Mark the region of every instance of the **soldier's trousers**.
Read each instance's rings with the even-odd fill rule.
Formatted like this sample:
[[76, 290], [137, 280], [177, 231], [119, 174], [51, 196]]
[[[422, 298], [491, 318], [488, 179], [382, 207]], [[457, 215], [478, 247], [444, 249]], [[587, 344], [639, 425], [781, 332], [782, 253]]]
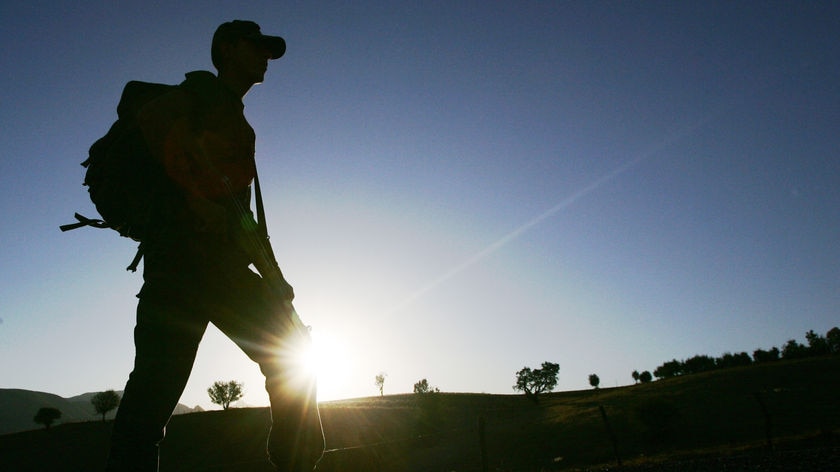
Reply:
[[269, 434], [267, 449], [269, 458], [278, 470], [293, 472], [313, 470], [324, 449], [324, 441], [317, 409], [314, 378], [302, 378], [293, 361], [293, 353], [301, 339], [290, 326], [283, 304], [272, 303], [262, 279], [246, 268], [232, 277], [230, 273], [218, 280], [185, 281], [147, 273], [139, 298], [136, 327], [134, 331], [135, 359], [115, 420], [106, 472], [156, 472], [158, 468], [159, 446], [165, 435], [165, 428], [178, 402], [189, 377], [200, 341], [208, 324], [212, 323], [239, 346], [260, 368], [265, 377], [271, 406], [272, 428]]

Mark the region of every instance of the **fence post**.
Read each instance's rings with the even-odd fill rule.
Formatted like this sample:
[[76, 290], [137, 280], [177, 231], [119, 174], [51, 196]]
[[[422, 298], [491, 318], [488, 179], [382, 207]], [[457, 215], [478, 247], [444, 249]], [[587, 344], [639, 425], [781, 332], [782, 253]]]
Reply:
[[607, 432], [609, 436], [613, 446], [614, 452], [618, 467], [621, 467], [622, 463], [619, 453], [618, 448], [617, 440], [608, 420], [608, 419], [604, 406], [599, 404], [599, 409], [606, 427]]
[[485, 430], [485, 418], [482, 416], [478, 416], [478, 424], [479, 444], [481, 456], [481, 468], [482, 472], [488, 472], [489, 469], [486, 445]]
[[760, 392], [754, 392], [754, 397], [758, 403], [764, 417], [765, 423], [765, 428], [766, 444], [769, 450], [773, 450], [772, 433], [772, 421], [771, 417], [762, 397]]

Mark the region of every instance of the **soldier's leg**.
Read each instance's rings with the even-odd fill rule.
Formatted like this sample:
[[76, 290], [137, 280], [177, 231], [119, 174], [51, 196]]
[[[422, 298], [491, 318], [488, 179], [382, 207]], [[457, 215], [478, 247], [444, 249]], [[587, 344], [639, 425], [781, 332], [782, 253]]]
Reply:
[[298, 353], [308, 341], [292, 330], [288, 320], [288, 307], [272, 304], [266, 296], [260, 278], [248, 276], [238, 287], [232, 301], [226, 303], [230, 308], [214, 314], [210, 320], [230, 338], [253, 360], [258, 363], [266, 379], [265, 385], [271, 404], [272, 426], [268, 441], [268, 453], [271, 461], [279, 470], [293, 472], [313, 470], [324, 451], [324, 438], [317, 406], [314, 375], [301, 369]]
[[182, 393], [191, 371], [199, 343], [208, 323], [196, 318], [195, 311], [180, 305], [177, 300], [151, 296], [141, 296], [137, 310], [137, 324], [134, 331], [135, 349], [135, 362], [120, 403], [115, 421], [107, 472], [157, 472], [159, 443], [163, 439], [166, 425]]

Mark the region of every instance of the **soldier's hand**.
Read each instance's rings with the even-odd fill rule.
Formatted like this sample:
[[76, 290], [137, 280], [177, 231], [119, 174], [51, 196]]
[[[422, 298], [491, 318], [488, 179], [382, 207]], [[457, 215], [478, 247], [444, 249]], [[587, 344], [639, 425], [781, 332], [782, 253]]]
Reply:
[[293, 287], [281, 276], [268, 276], [267, 281], [274, 297], [276, 297], [281, 300], [291, 302], [295, 296]]

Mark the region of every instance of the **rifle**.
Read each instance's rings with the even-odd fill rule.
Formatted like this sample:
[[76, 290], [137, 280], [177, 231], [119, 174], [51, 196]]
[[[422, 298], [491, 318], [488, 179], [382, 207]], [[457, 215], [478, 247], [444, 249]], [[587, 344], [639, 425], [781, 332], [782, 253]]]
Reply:
[[234, 205], [237, 217], [244, 227], [241, 234], [245, 239], [238, 241], [252, 258], [252, 262], [259, 273], [277, 296], [285, 314], [289, 317], [289, 321], [298, 334], [304, 337], [307, 341], [311, 341], [310, 328], [303, 323], [296, 311], [291, 301], [292, 295], [291, 288], [286, 282], [270, 244], [263, 202], [258, 177], [255, 172], [254, 188], [258, 222], [255, 222], [250, 213], [235, 196], [228, 177], [222, 176], [224, 187]]
[[[269, 242], [265, 213], [258, 177], [255, 172], [254, 188], [258, 222], [255, 223], [250, 212], [234, 194], [227, 176], [222, 177], [225, 189], [234, 204], [238, 219], [244, 227], [242, 233], [246, 240], [238, 242], [245, 245], [244, 249], [252, 256], [252, 262], [260, 274], [272, 287], [274, 293], [278, 295], [281, 314], [287, 316], [294, 332], [303, 342], [298, 348], [311, 348], [310, 329], [302, 322], [291, 301], [291, 287], [286, 283]], [[298, 406], [300, 413], [297, 436], [293, 450], [286, 452], [296, 455], [292, 463], [314, 467], [321, 461], [325, 448], [325, 439], [316, 397], [316, 388], [314, 381], [306, 396], [298, 397], [301, 402]], [[272, 428], [280, 426], [275, 424]]]

